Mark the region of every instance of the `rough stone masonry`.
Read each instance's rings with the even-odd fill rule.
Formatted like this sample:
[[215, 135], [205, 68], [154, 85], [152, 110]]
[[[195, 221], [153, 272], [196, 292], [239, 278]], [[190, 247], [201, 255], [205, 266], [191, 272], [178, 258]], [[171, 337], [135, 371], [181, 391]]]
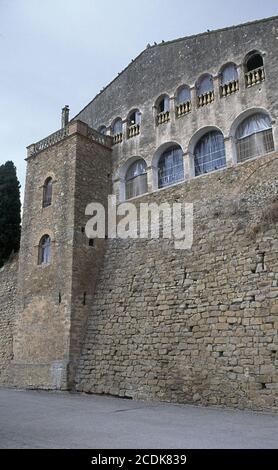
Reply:
[[[0, 273], [0, 383], [12, 386], [39, 389], [74, 389], [88, 393], [109, 394], [124, 397], [267, 410], [278, 410], [278, 284], [278, 243], [277, 239], [278, 201], [277, 157], [278, 143], [277, 57], [278, 21], [276, 17], [148, 47], [73, 119], [54, 134], [28, 147], [27, 168], [20, 260], [11, 260]], [[127, 198], [128, 169], [139, 160], [144, 171], [141, 175], [145, 189], [130, 201], [137, 205], [141, 202], [185, 202], [194, 204], [194, 242], [191, 250], [176, 250], [172, 240], [87, 239], [85, 207], [93, 201], [106, 205], [108, 195], [115, 194], [119, 203]], [[222, 167], [217, 166], [196, 176], [196, 148], [205, 136], [210, 137], [213, 132], [222, 143]], [[179, 148], [183, 177], [161, 187], [159, 177], [165, 152]], [[239, 143], [238, 130], [251, 116], [264, 127], [255, 127]], [[42, 262], [42, 241], [47, 236], [51, 244], [51, 261]], [[52, 180], [52, 199], [46, 207], [43, 202], [46, 182]], [[232, 81], [223, 83], [223, 71], [227, 67], [234, 72]], [[181, 88], [186, 89], [187, 102], [179, 103]], [[201, 93], [200, 83], [210, 85]], [[169, 177], [174, 178], [175, 167]]]

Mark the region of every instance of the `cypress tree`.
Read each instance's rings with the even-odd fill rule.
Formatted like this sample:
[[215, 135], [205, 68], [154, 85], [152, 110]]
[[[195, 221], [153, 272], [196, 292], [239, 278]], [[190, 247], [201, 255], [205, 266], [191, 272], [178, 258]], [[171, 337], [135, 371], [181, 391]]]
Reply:
[[12, 252], [16, 252], [19, 250], [20, 240], [21, 207], [20, 198], [20, 185], [18, 180], [14, 163], [9, 161], [0, 166], [0, 268], [8, 260]]

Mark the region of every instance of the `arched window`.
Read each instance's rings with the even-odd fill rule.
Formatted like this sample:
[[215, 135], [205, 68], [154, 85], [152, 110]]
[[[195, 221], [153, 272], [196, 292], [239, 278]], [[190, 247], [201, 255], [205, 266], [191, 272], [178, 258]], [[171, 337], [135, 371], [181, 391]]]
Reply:
[[246, 72], [249, 72], [257, 69], [261, 67], [263, 67], [264, 63], [263, 64], [263, 59], [260, 53], [259, 53], [255, 51], [250, 53], [249, 53], [245, 61]]
[[168, 122], [170, 119], [170, 101], [169, 96], [165, 95], [161, 97], [157, 101], [156, 105], [157, 115], [157, 125], [162, 124]]
[[226, 96], [231, 94], [239, 90], [239, 88], [238, 73], [236, 65], [234, 63], [230, 63], [225, 66], [222, 70], [220, 74], [221, 90], [221, 96]]
[[130, 138], [135, 136], [139, 134], [140, 132], [141, 116], [141, 112], [140, 114], [139, 110], [133, 110], [129, 115], [127, 120], [128, 124], [128, 137]]
[[128, 124], [129, 126], [138, 125], [136, 124], [140, 125], [141, 121], [141, 112], [140, 114], [139, 110], [135, 110], [131, 112], [128, 117]]
[[211, 75], [207, 74], [200, 78], [197, 83], [197, 94], [199, 103], [199, 106], [203, 106], [212, 103], [214, 100], [214, 89], [213, 78]]
[[167, 112], [170, 110], [170, 101], [168, 96], [166, 95], [159, 100], [157, 105], [158, 113], [162, 113]]
[[123, 125], [122, 120], [123, 119], [119, 118], [117, 119], [116, 119], [112, 127], [112, 131], [114, 143], [115, 144], [121, 143], [123, 139]]
[[178, 182], [184, 180], [183, 152], [180, 146], [174, 146], [165, 151], [160, 157], [158, 163], [158, 188], [162, 188]]
[[256, 156], [265, 154], [274, 151], [274, 144], [271, 119], [267, 114], [260, 113], [256, 113], [244, 120], [238, 127], [236, 132], [237, 158], [238, 162], [242, 162]]
[[184, 86], [180, 88], [177, 93], [177, 98], [176, 98], [178, 106], [179, 105], [192, 101], [191, 100], [191, 92], [189, 87], [185, 86]]
[[256, 51], [252, 51], [246, 56], [245, 61], [245, 72], [246, 86], [249, 87], [256, 85], [258, 83], [260, 83], [265, 80], [265, 75], [263, 58], [261, 54], [260, 53]]
[[102, 134], [102, 135], [106, 135], [107, 134], [107, 130], [106, 126], [100, 126], [98, 130], [98, 132]]
[[141, 195], [147, 193], [148, 189], [147, 184], [147, 167], [146, 163], [143, 159], [139, 159], [131, 164], [127, 171], [125, 180], [126, 198], [127, 199]]
[[112, 130], [114, 136], [117, 135], [121, 134], [122, 132], [123, 127], [122, 120], [123, 119], [118, 118], [114, 123]]
[[53, 181], [51, 177], [50, 177], [46, 179], [46, 180], [43, 187], [43, 208], [45, 208], [51, 205], [52, 201], [52, 191]]
[[176, 107], [177, 115], [178, 117], [183, 115], [187, 113], [191, 110], [191, 92], [189, 87], [185, 86], [179, 88], [176, 98]]
[[195, 174], [196, 176], [216, 170], [226, 166], [226, 161], [225, 146], [223, 134], [219, 131], [210, 131], [201, 138], [195, 147], [194, 154]]
[[49, 264], [51, 260], [51, 237], [50, 239], [49, 235], [44, 235], [41, 239], [39, 245], [39, 250], [38, 263], [39, 265], [44, 264]]

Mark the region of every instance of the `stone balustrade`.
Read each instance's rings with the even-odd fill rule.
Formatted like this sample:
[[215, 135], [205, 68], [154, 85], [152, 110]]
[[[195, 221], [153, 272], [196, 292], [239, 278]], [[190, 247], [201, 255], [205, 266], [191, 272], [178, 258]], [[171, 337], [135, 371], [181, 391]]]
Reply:
[[245, 74], [246, 85], [247, 87], [251, 87], [255, 85], [264, 81], [265, 79], [265, 74], [264, 67], [260, 67]]
[[104, 135], [91, 128], [86, 124], [82, 122], [77, 120], [70, 123], [65, 127], [61, 129], [41, 140], [36, 143], [32, 144], [27, 148], [28, 150], [27, 156], [32, 157], [45, 150], [62, 141], [66, 138], [77, 133], [86, 137], [93, 141], [105, 146], [110, 147], [112, 146], [113, 141], [112, 137]]
[[198, 96], [198, 106], [201, 107], [202, 107], [209, 104], [213, 103], [215, 98], [214, 91], [210, 91], [208, 92]]
[[32, 155], [35, 155], [44, 150], [61, 141], [66, 137], [69, 135], [69, 126], [66, 126], [45, 138], [34, 144], [32, 150]]
[[140, 125], [138, 124], [134, 124], [136, 125], [131, 125], [128, 129], [128, 138], [131, 138], [136, 136], [140, 134]]
[[113, 137], [113, 142], [114, 144], [118, 144], [122, 142], [123, 140], [123, 133], [117, 133], [119, 134], [115, 134]]
[[166, 112], [162, 112], [157, 115], [157, 123], [158, 125], [163, 124], [170, 121], [170, 112], [168, 111], [164, 111]]
[[226, 84], [220, 86], [220, 93], [221, 97], [225, 97], [230, 95], [238, 91], [239, 91], [239, 82], [237, 79]]
[[87, 133], [87, 137], [95, 142], [105, 146], [111, 147], [112, 142], [112, 138], [99, 132], [92, 128], [89, 128], [88, 126]]
[[181, 104], [176, 107], [176, 111], [177, 117], [180, 117], [184, 115], [189, 113], [190, 112], [192, 108], [192, 104], [191, 101], [187, 101], [189, 102], [183, 103]]

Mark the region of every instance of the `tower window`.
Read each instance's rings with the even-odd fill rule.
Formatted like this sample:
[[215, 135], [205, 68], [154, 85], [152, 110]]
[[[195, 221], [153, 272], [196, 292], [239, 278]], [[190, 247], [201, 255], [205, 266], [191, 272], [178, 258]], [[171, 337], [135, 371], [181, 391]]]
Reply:
[[39, 245], [38, 265], [46, 265], [50, 264], [51, 258], [51, 238], [48, 236], [50, 235], [44, 235], [41, 239]]
[[43, 208], [45, 208], [51, 205], [52, 203], [52, 191], [53, 181], [51, 177], [50, 177], [46, 179], [46, 180], [43, 187]]

